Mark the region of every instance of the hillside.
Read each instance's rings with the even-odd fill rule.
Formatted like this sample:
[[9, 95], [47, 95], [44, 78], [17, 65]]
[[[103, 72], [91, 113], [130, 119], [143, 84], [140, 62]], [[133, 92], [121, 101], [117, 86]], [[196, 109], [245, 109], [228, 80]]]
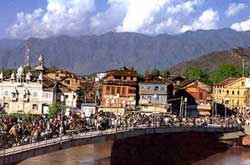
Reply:
[[[39, 54], [44, 54], [47, 66], [58, 66], [68, 70], [83, 74], [99, 71], [104, 71], [113, 68], [125, 66], [134, 66], [139, 71], [144, 71], [155, 67], [159, 69], [165, 69], [175, 65], [181, 62], [190, 60], [213, 51], [217, 51], [226, 50], [237, 47], [248, 47], [250, 44], [250, 31], [244, 32], [238, 32], [228, 29], [221, 29], [219, 30], [210, 30], [206, 31], [202, 30], [175, 35], [162, 34], [155, 36], [151, 36], [135, 33], [108, 33], [101, 35], [80, 36], [76, 37], [66, 36], [60, 36], [43, 39], [35, 38], [31, 38], [27, 40], [31, 46], [31, 64], [35, 66]], [[0, 41], [0, 68], [12, 68], [24, 64], [24, 43], [27, 41], [21, 40], [5, 39]]]
[[180, 63], [170, 68], [171, 73], [175, 74], [179, 74], [185, 71], [185, 69], [192, 67], [198, 67], [202, 69], [207, 72], [209, 72], [213, 71], [223, 64], [227, 64], [242, 65], [243, 63], [243, 58], [245, 61], [245, 66], [248, 67], [250, 66], [250, 48], [236, 48], [226, 51], [218, 51], [207, 54], [189, 61]]

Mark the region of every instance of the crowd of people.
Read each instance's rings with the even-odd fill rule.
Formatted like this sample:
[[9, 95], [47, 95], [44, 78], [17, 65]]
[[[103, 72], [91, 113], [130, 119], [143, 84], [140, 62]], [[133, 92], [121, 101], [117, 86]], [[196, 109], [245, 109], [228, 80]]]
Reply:
[[17, 145], [21, 145], [62, 136], [68, 134], [77, 134], [83, 132], [100, 130], [104, 130], [112, 128], [125, 129], [139, 127], [174, 127], [189, 126], [194, 127], [219, 127], [224, 126], [231, 127], [243, 124], [244, 120], [238, 117], [233, 116], [229, 118], [225, 121], [224, 118], [219, 117], [181, 118], [174, 115], [168, 114], [146, 114], [135, 112], [116, 117], [116, 115], [112, 113], [107, 113], [102, 111], [91, 115], [87, 117], [83, 114], [79, 115], [71, 112], [68, 116], [64, 115], [63, 116], [59, 115], [51, 118], [44, 116], [32, 116], [31, 118], [13, 117], [7, 116], [3, 118], [0, 118], [0, 147], [11, 147]]

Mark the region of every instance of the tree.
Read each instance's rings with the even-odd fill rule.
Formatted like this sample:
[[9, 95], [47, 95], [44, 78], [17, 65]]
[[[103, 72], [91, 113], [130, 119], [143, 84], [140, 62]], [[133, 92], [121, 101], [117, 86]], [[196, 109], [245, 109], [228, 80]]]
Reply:
[[160, 73], [160, 75], [164, 77], [165, 78], [171, 77], [170, 76], [170, 72], [167, 68], [166, 70], [162, 70]]
[[48, 116], [49, 118], [54, 117], [59, 114], [61, 114], [61, 111], [64, 111], [62, 112], [64, 115], [65, 111], [64, 109], [61, 105], [60, 107], [57, 103], [52, 103], [49, 107], [49, 111]]
[[151, 70], [151, 75], [154, 76], [159, 76], [160, 75], [160, 71], [158, 69], [154, 68]]
[[[225, 65], [221, 65], [220, 67], [210, 74], [209, 78], [211, 82], [217, 83], [222, 81], [226, 79], [227, 78], [231, 77], [235, 77], [237, 78], [242, 76], [243, 71], [242, 67], [236, 65], [228, 64], [223, 64]], [[249, 73], [247, 70], [246, 75], [250, 74]]]
[[205, 83], [209, 83], [208, 76], [209, 75], [200, 68], [196, 67], [189, 67], [191, 68], [187, 68], [184, 72], [183, 74], [184, 76], [194, 80], [199, 80]]

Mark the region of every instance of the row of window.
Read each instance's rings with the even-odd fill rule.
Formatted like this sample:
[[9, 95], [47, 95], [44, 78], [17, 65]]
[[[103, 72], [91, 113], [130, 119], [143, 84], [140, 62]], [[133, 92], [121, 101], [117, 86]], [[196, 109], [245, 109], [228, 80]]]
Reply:
[[233, 91], [235, 90], [226, 90], [226, 91], [219, 89], [220, 90], [215, 90], [215, 93], [218, 94], [223, 94], [225, 93], [223, 92], [227, 92], [225, 94], [229, 95], [231, 94], [232, 95], [237, 95], [235, 94], [240, 95], [240, 91], [239, 90]]
[[[51, 94], [49, 93], [43, 93], [43, 97], [46, 98], [51, 98]], [[38, 96], [38, 92], [33, 92], [32, 95], [33, 98], [37, 98]], [[14, 97], [18, 97], [18, 93], [11, 92], [11, 96]], [[9, 91], [5, 91], [4, 94], [4, 96], [8, 97], [10, 92]], [[24, 96], [24, 98], [28, 97], [28, 94], [25, 93]]]
[[[38, 110], [38, 105], [36, 104], [32, 104], [32, 109], [34, 110]], [[4, 107], [7, 108], [9, 108], [9, 103], [4, 103]]]
[[134, 79], [134, 77], [130, 76], [132, 77], [120, 76], [114, 76], [114, 79], [121, 80], [128, 80], [133, 81]]
[[[113, 87], [109, 86], [106, 86], [106, 95], [112, 94], [113, 95], [120, 94], [121, 96], [125, 96], [126, 94], [126, 87], [117, 87], [111, 86]], [[134, 92], [130, 90], [129, 90], [129, 92]]]
[[143, 85], [139, 87], [141, 88], [139, 89], [144, 89], [158, 91], [165, 91], [166, 89], [166, 87], [162, 86], [148, 86], [150, 85], [144, 86]]

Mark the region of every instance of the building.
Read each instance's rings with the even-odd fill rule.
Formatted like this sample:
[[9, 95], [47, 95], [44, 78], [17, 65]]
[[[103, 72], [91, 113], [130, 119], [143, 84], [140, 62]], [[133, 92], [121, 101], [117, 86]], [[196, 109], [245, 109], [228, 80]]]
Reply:
[[207, 85], [198, 80], [193, 80], [187, 79], [183, 81], [178, 85], [178, 90], [176, 91], [175, 96], [177, 98], [186, 98], [187, 109], [188, 113], [189, 113], [194, 116], [201, 115], [211, 115], [212, 107], [212, 101], [211, 88]]
[[6, 76], [1, 72], [0, 75], [0, 107], [8, 113], [20, 113], [43, 114], [47, 114], [49, 109], [49, 105], [55, 102], [60, 104], [67, 109], [80, 108], [78, 90], [65, 85], [59, 81], [51, 78], [45, 74], [47, 69], [44, 65], [44, 61], [41, 55], [38, 60], [38, 65], [28, 71], [25, 72], [24, 68], [21, 66], [15, 71], [11, 75], [10, 77]]
[[215, 84], [214, 83], [213, 90], [213, 94], [212, 92], [213, 100], [214, 102], [220, 105], [223, 105], [227, 107], [227, 108], [236, 112], [245, 112], [243, 111], [247, 108], [249, 108], [249, 104], [250, 82], [250, 78], [243, 77], [239, 78], [230, 77], [219, 83]]
[[136, 105], [137, 87], [137, 72], [133, 69], [135, 68], [128, 68], [124, 67], [120, 69], [114, 69], [107, 72], [106, 76], [103, 77], [101, 84], [101, 106], [100, 110], [106, 111], [124, 113], [125, 109], [127, 109], [134, 110]]
[[81, 88], [81, 84], [85, 82], [85, 80], [81, 77], [76, 75], [76, 74], [57, 68], [49, 68], [51, 69], [47, 69], [45, 73], [48, 77], [57, 81], [68, 87], [76, 90]]
[[0, 103], [4, 110], [8, 113], [15, 113], [19, 112], [22, 113], [26, 113], [39, 114], [48, 113], [48, 106], [53, 103], [56, 97], [55, 88], [55, 82], [47, 77], [41, 73], [37, 76], [33, 76], [29, 71], [26, 75], [22, 66], [17, 69], [17, 73], [12, 73], [10, 78], [6, 78], [1, 72], [0, 81]]
[[141, 82], [139, 82], [139, 103], [141, 110], [141, 111], [146, 112], [163, 112], [163, 113], [167, 112], [168, 108], [168, 98], [171, 98], [172, 96], [173, 85], [171, 81], [167, 79], [163, 78], [159, 76], [155, 77], [156, 76], [148, 76], [144, 78], [143, 78]]

